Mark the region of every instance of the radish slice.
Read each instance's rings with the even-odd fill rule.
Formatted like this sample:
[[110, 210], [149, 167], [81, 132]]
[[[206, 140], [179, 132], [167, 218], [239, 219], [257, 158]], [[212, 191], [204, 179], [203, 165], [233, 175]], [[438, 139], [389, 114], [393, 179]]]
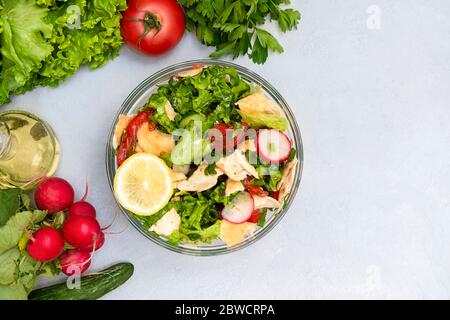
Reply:
[[258, 152], [259, 156], [263, 161], [271, 163], [279, 163], [283, 162], [288, 159], [291, 151], [292, 145], [290, 140], [287, 135], [280, 131], [273, 129], [263, 129], [258, 131], [257, 142]]
[[234, 200], [225, 207], [222, 212], [222, 217], [230, 223], [239, 224], [246, 222], [251, 216], [254, 209], [254, 202], [253, 198], [250, 193], [246, 192], [241, 192], [233, 199]]

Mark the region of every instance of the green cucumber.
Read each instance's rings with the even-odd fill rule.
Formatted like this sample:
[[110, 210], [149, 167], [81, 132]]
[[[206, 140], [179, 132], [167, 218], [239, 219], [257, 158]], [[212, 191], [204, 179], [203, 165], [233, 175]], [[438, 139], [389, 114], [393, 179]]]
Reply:
[[206, 120], [206, 116], [202, 114], [191, 114], [180, 121], [179, 126], [181, 128], [185, 128], [192, 122], [198, 121], [203, 122]]
[[130, 263], [119, 263], [99, 272], [89, 275], [80, 277], [80, 289], [69, 289], [66, 282], [57, 284], [47, 287], [38, 289], [31, 292], [28, 298], [30, 300], [96, 300], [120, 286], [130, 278], [134, 271], [134, 266]]

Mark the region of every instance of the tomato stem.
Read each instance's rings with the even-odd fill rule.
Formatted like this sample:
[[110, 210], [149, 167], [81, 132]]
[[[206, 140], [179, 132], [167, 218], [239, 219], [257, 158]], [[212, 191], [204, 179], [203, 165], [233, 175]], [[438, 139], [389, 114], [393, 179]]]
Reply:
[[156, 29], [156, 31], [155, 35], [158, 34], [161, 29], [161, 23], [157, 16], [154, 14], [150, 12], [146, 12], [144, 17], [143, 19], [139, 18], [131, 18], [127, 19], [130, 20], [140, 22], [144, 24], [144, 31], [140, 36], [137, 41], [137, 45], [140, 46], [141, 41], [147, 36], [149, 32]]

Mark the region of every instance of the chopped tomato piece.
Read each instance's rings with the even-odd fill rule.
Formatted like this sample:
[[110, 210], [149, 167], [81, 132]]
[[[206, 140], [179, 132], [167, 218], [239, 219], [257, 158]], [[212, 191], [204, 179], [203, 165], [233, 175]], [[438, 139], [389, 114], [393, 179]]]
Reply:
[[208, 132], [208, 136], [213, 145], [213, 148], [217, 150], [222, 150], [227, 151], [231, 150], [238, 145], [242, 141], [245, 136], [245, 133], [248, 128], [249, 127], [245, 126], [241, 129], [236, 130], [232, 131], [234, 126], [224, 123], [214, 125], [213, 129], [218, 130], [222, 136], [218, 137], [213, 131]]
[[155, 130], [156, 126], [154, 122], [150, 120], [150, 116], [153, 115], [154, 111], [153, 109], [149, 109], [141, 112], [133, 118], [128, 125], [125, 132], [124, 137], [119, 146], [117, 153], [117, 161], [118, 167], [129, 157], [135, 152], [135, 150], [137, 139], [137, 134], [140, 128], [146, 123], [148, 123], [150, 130]]
[[255, 196], [264, 197], [268, 195], [268, 192], [266, 191], [260, 186], [255, 185], [251, 184], [251, 182], [253, 179], [246, 178], [244, 181], [244, 185], [249, 193], [253, 196]]
[[261, 216], [261, 211], [259, 208], [258, 210], [254, 210], [251, 215], [249, 219], [248, 218], [247, 222], [254, 223], [258, 223], [259, 220]]
[[273, 198], [277, 200], [279, 200], [279, 191], [271, 191], [273, 192], [269, 192], [269, 195]]

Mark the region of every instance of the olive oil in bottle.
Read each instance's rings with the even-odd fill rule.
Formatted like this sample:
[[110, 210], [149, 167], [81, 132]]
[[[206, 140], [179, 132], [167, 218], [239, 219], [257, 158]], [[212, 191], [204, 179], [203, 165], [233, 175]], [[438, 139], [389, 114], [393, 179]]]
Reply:
[[27, 112], [15, 111], [0, 112], [0, 189], [16, 187], [26, 189], [32, 189], [42, 178], [53, 175], [58, 165], [60, 156], [60, 147], [56, 137], [52, 129], [43, 121], [37, 117]]

